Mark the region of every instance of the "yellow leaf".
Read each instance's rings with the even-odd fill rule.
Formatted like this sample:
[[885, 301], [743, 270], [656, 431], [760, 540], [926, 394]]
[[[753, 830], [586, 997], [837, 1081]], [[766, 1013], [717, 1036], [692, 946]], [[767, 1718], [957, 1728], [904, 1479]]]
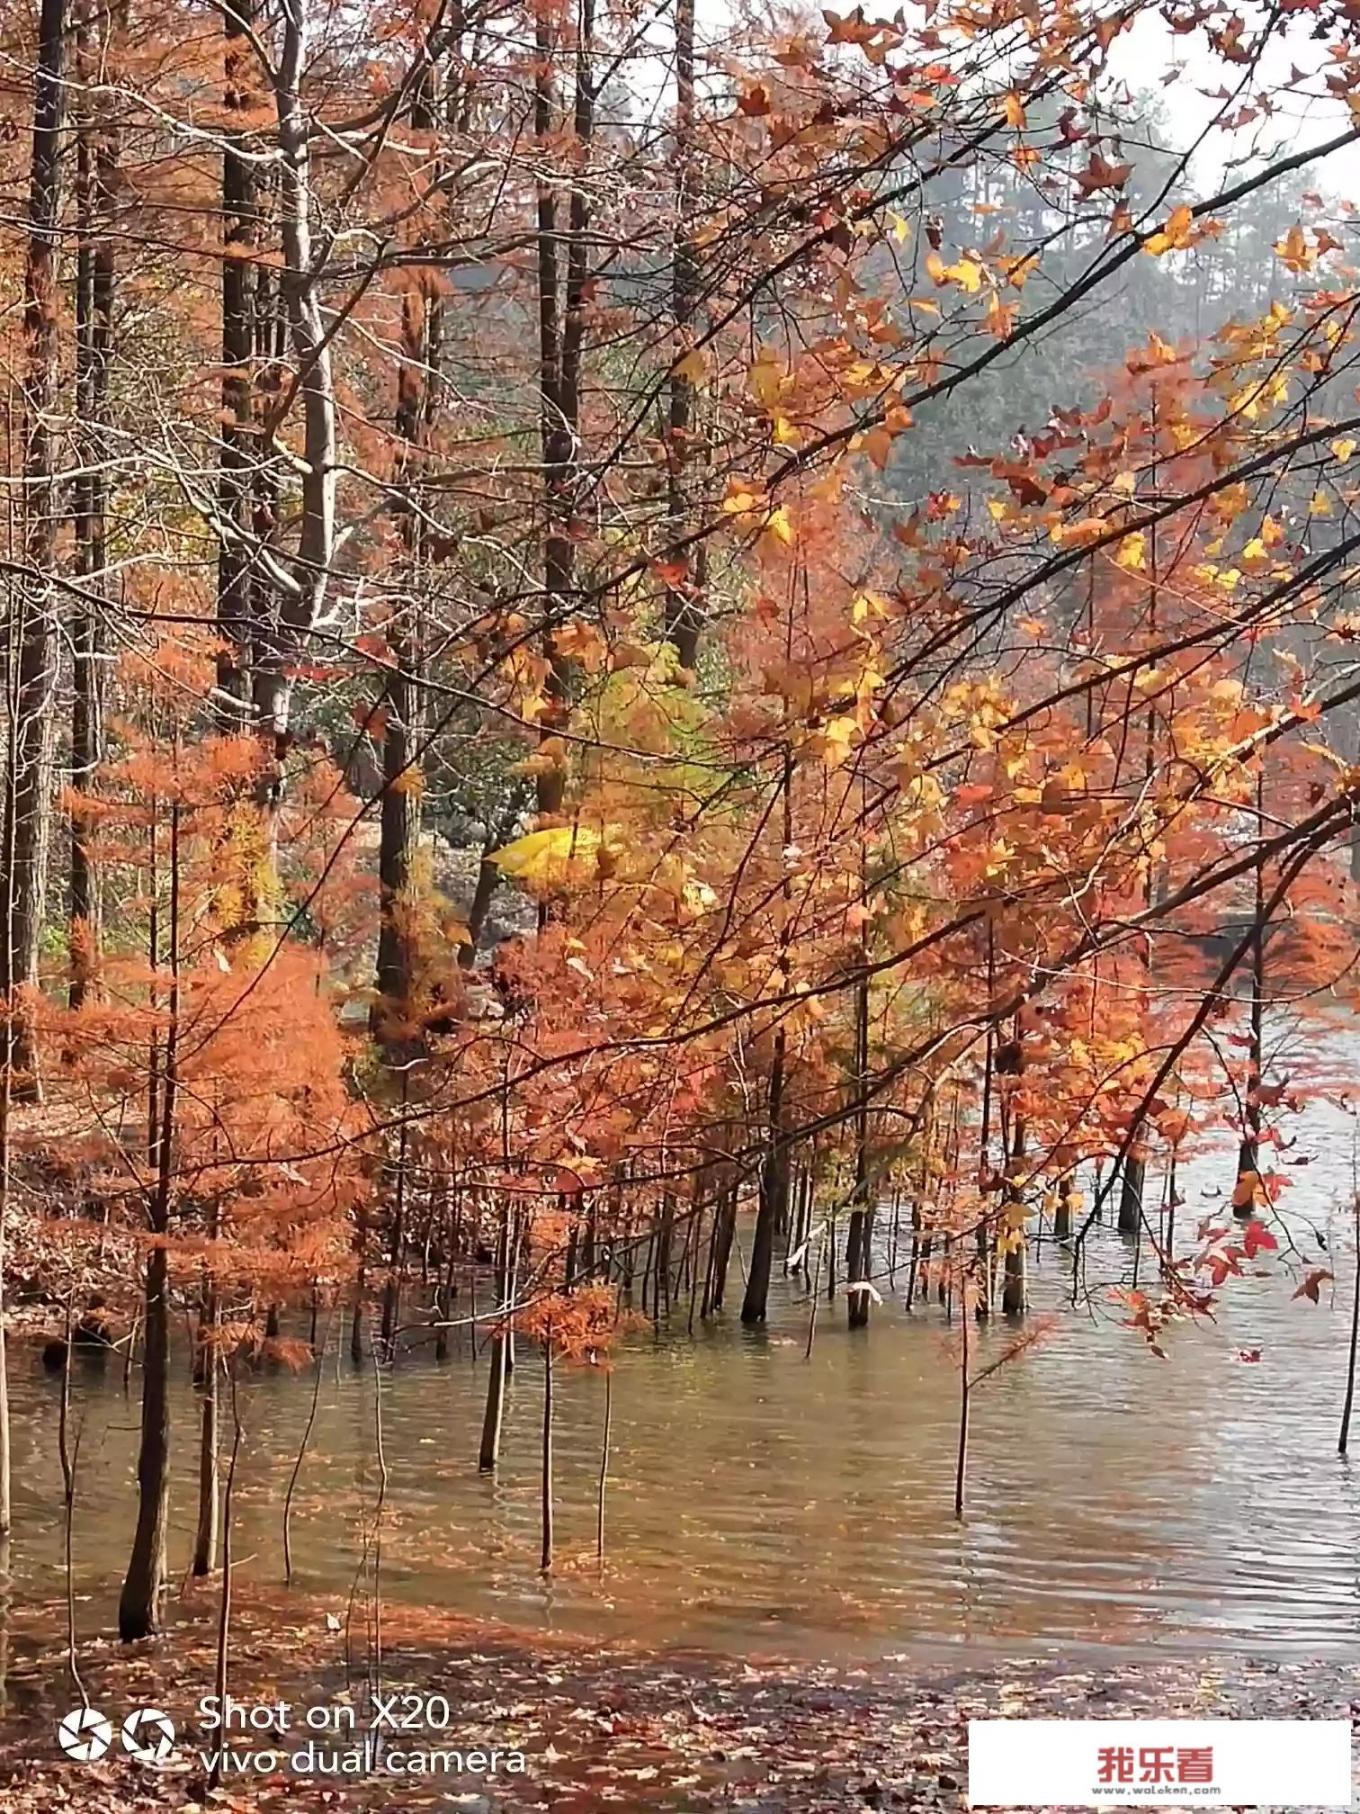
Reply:
[[1183, 205], [1174, 209], [1164, 226], [1148, 238], [1144, 245], [1144, 251], [1154, 256], [1159, 256], [1173, 249], [1182, 249], [1192, 244], [1194, 219], [1190, 206]]
[[1123, 538], [1119, 544], [1114, 557], [1117, 565], [1128, 571], [1135, 571], [1143, 569], [1146, 563], [1145, 556], [1146, 537], [1142, 531], [1136, 531]]
[[1014, 330], [1017, 305], [1003, 304], [998, 296], [994, 293], [989, 304], [986, 320], [987, 331], [997, 340], [1002, 341], [1009, 339]]
[[1325, 492], [1320, 487], [1313, 495], [1309, 508], [1310, 515], [1317, 517], [1327, 517], [1334, 513], [1331, 501]]
[[856, 720], [852, 715], [838, 715], [830, 718], [807, 742], [808, 753], [819, 759], [826, 768], [833, 770], [843, 765], [849, 756], [852, 743], [860, 730]]
[[974, 259], [966, 256], [949, 268], [949, 276], [959, 283], [966, 293], [975, 294], [980, 290], [984, 275], [983, 267]]
[[929, 274], [939, 287], [955, 282], [969, 294], [975, 294], [980, 290], [984, 276], [984, 269], [977, 260], [966, 255], [953, 265], [946, 265], [938, 253], [933, 251], [927, 254], [926, 267]]
[[879, 426], [866, 431], [856, 438], [856, 444], [859, 450], [865, 453], [879, 471], [885, 469], [891, 452], [893, 437], [885, 427]]
[[1023, 103], [1017, 93], [1010, 91], [1004, 96], [1002, 104], [1003, 115], [1008, 125], [1017, 130], [1022, 130], [1026, 123], [1026, 115]]
[[600, 844], [598, 833], [581, 827], [561, 826], [529, 833], [492, 853], [490, 859], [503, 873], [534, 884], [560, 879], [571, 858], [591, 854]]
[[1309, 247], [1301, 226], [1296, 223], [1281, 240], [1276, 242], [1273, 249], [1291, 271], [1300, 274], [1308, 270], [1314, 262], [1314, 256]]
[[1331, 451], [1336, 459], [1344, 463], [1350, 459], [1356, 448], [1357, 442], [1351, 438], [1339, 438], [1331, 443]]

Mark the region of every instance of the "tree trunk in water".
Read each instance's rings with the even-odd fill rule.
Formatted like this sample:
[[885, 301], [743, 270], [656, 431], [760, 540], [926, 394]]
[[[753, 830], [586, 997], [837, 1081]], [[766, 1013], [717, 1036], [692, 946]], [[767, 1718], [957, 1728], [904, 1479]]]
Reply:
[[1354, 1196], [1352, 1208], [1356, 1261], [1356, 1273], [1353, 1288], [1352, 1312], [1348, 1356], [1347, 1378], [1338, 1443], [1338, 1453], [1345, 1456], [1348, 1452], [1350, 1427], [1355, 1399], [1358, 1354], [1360, 1356], [1360, 1192]]
[[[492, 1472], [497, 1465], [504, 1418], [504, 1403], [510, 1333], [503, 1321], [492, 1337], [490, 1372], [479, 1455], [479, 1471]], [[517, 1241], [512, 1238], [510, 1211], [503, 1209], [498, 1248], [497, 1272], [501, 1319], [507, 1317], [513, 1303], [515, 1289], [514, 1266]]]
[[209, 1352], [202, 1390], [199, 1469], [199, 1504], [192, 1572], [198, 1578], [211, 1574], [217, 1563], [220, 1517], [219, 1462], [218, 1458], [219, 1366], [217, 1354]]
[[1025, 1129], [1023, 1121], [1017, 1118], [1014, 1132], [1007, 1190], [1007, 1199], [1014, 1212], [1014, 1218], [1018, 1226], [1008, 1226], [1002, 1298], [1002, 1312], [1008, 1316], [1023, 1316], [1027, 1307], [1027, 1259], [1024, 1228], [1022, 1187], [1018, 1175], [1018, 1163], [1025, 1155]]
[[[1263, 1080], [1265, 945], [1268, 914], [1263, 860], [1256, 863], [1254, 871], [1254, 912], [1251, 946], [1252, 995], [1250, 1004], [1248, 1085], [1232, 1208], [1237, 1219], [1250, 1219], [1260, 1198], [1259, 1171], [1259, 1152], [1262, 1123], [1260, 1092]], [[1256, 796], [1258, 839], [1264, 839], [1263, 767], [1257, 771]]]
[[553, 1355], [551, 1330], [549, 1327], [545, 1340], [541, 1483], [541, 1513], [542, 1527], [541, 1570], [548, 1573], [552, 1568], [554, 1540], [553, 1515]]
[[[197, 1577], [207, 1576], [216, 1567], [220, 1524], [220, 1495], [218, 1447], [220, 1357], [217, 1344], [218, 1302], [216, 1281], [210, 1273], [204, 1284], [198, 1346], [201, 1375], [199, 1482], [199, 1504], [192, 1572]], [[220, 1234], [216, 1210], [210, 1220], [210, 1237], [216, 1241]]]
[[854, 1205], [850, 1215], [847, 1242], [847, 1322], [851, 1329], [869, 1326], [871, 1295], [873, 1209], [868, 1150], [868, 1040], [869, 1000], [867, 952], [860, 951], [864, 974], [856, 992], [855, 1032], [856, 1114], [856, 1171]]
[[[988, 1024], [986, 1037], [979, 1145], [978, 1180], [979, 1190], [985, 1193], [989, 1186], [991, 1122], [996, 1037], [994, 1025]], [[980, 1213], [976, 1231], [978, 1282], [976, 1317], [979, 1322], [989, 1321], [992, 1311], [994, 1270], [993, 1235], [989, 1211], [985, 1209]], [[994, 931], [988, 923], [988, 989], [990, 1000], [995, 986]]]
[[1072, 1179], [1070, 1173], [1064, 1175], [1060, 1183], [1054, 1222], [1054, 1238], [1059, 1241], [1065, 1241], [1071, 1238], [1072, 1230]]
[[168, 1491], [169, 1437], [169, 1329], [167, 1259], [165, 1248], [157, 1246], [150, 1253], [146, 1266], [141, 1424], [138, 1469], [139, 1510], [133, 1546], [119, 1604], [119, 1635], [125, 1642], [147, 1637], [159, 1629], [165, 1574], [165, 1532]]
[[784, 1033], [782, 1027], [777, 1034], [769, 1088], [769, 1131], [767, 1147], [760, 1174], [757, 1216], [741, 1320], [748, 1325], [766, 1320], [775, 1232], [785, 1219], [788, 1187], [788, 1162], [782, 1139], [783, 1109]]
[[1120, 1184], [1120, 1196], [1117, 1221], [1118, 1232], [1135, 1237], [1141, 1229], [1143, 1199], [1145, 1184], [1145, 1160], [1141, 1154], [1131, 1150], [1125, 1158]]
[[139, 1509], [132, 1550], [119, 1604], [119, 1632], [125, 1642], [148, 1636], [159, 1628], [165, 1573], [165, 1543], [169, 1464], [169, 1323], [167, 1239], [173, 1177], [178, 1082], [179, 946], [179, 893], [180, 881], [179, 806], [173, 805], [171, 815], [170, 882], [170, 982], [168, 1023], [164, 1053], [156, 1185], [151, 1207], [151, 1232], [154, 1243], [147, 1260], [145, 1280], [142, 1408], [138, 1466]]
[[710, 1309], [715, 1312], [723, 1308], [736, 1222], [736, 1187], [729, 1187], [722, 1204], [717, 1232], [717, 1247], [715, 1255]]
[[597, 1563], [603, 1564], [605, 1545], [605, 1500], [608, 1476], [612, 1422], [612, 1371], [607, 1363], [604, 1368], [605, 1390], [605, 1400], [601, 1447], [601, 1454], [597, 1485], [596, 1547]]
[[954, 1503], [954, 1517], [962, 1522], [965, 1512], [967, 1457], [970, 1426], [970, 1401], [971, 1397], [969, 1319], [965, 1303], [960, 1318], [961, 1341], [959, 1421]]

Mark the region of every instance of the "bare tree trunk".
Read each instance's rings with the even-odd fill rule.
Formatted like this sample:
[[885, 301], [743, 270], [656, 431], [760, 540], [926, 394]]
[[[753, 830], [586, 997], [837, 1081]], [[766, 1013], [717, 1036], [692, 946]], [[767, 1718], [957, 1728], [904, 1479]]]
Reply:
[[596, 1550], [598, 1564], [603, 1565], [605, 1549], [605, 1505], [609, 1466], [612, 1423], [612, 1370], [606, 1361], [604, 1368], [605, 1400], [600, 1461], [597, 1484]]
[[868, 1146], [869, 1014], [868, 953], [860, 951], [864, 972], [856, 991], [855, 1021], [856, 1165], [854, 1205], [850, 1214], [847, 1242], [847, 1321], [850, 1328], [867, 1327], [870, 1320], [872, 1257], [873, 1211]]
[[336, 545], [337, 421], [329, 333], [319, 294], [318, 260], [313, 243], [311, 168], [311, 123], [301, 95], [309, 52], [306, 0], [282, 0], [282, 46], [274, 81], [279, 145], [279, 220], [284, 262], [282, 288], [302, 404], [303, 420], [299, 526], [295, 556], [288, 571], [276, 565], [272, 573], [280, 598], [277, 620], [268, 625], [257, 642], [253, 694], [257, 724], [273, 741], [275, 761], [281, 763], [287, 745], [291, 696], [290, 668], [300, 657], [325, 608]]
[[782, 1027], [777, 1031], [769, 1084], [769, 1131], [759, 1179], [757, 1215], [741, 1316], [742, 1324], [760, 1323], [766, 1320], [775, 1234], [786, 1213], [788, 1186], [788, 1157], [783, 1141], [783, 1102], [785, 1035]]
[[[222, 201], [224, 251], [221, 279], [221, 446], [218, 497], [220, 528], [217, 580], [217, 616], [223, 645], [218, 660], [219, 713], [225, 731], [244, 730], [249, 718], [253, 629], [251, 556], [253, 469], [264, 451], [253, 416], [251, 368], [255, 350], [254, 272], [250, 258], [258, 239], [258, 212], [254, 163], [245, 155], [245, 127], [232, 127], [223, 132]], [[255, 0], [240, 0], [224, 9], [225, 106], [228, 117], [248, 115], [252, 105], [250, 33], [255, 23]]]
[[179, 805], [171, 808], [170, 891], [170, 976], [168, 1025], [164, 1051], [156, 1183], [151, 1206], [152, 1247], [145, 1266], [143, 1384], [138, 1467], [139, 1509], [132, 1550], [119, 1604], [119, 1633], [125, 1642], [145, 1637], [159, 1629], [164, 1583], [170, 1440], [169, 1405], [169, 1338], [168, 1261], [165, 1243], [169, 1228], [173, 1177], [178, 1079], [179, 951]]
[[1023, 1214], [1023, 1191], [1018, 1175], [1018, 1163], [1025, 1156], [1026, 1140], [1024, 1122], [1017, 1117], [1013, 1135], [1006, 1198], [1018, 1226], [1008, 1226], [1002, 1295], [1002, 1311], [1006, 1316], [1022, 1316], [1027, 1309], [1027, 1260]]
[[[232, 1536], [233, 1497], [243, 1430], [239, 1409], [236, 1376], [233, 1369], [230, 1380], [233, 1435], [224, 1494], [222, 1573], [216, 1649], [215, 1688], [220, 1708], [226, 1703], [233, 1579]], [[220, 1741], [208, 1777], [208, 1787], [215, 1790], [221, 1778], [225, 1747]]]
[[691, 670], [696, 666], [703, 615], [705, 544], [701, 543], [692, 558], [686, 543], [691, 517], [688, 478], [695, 454], [696, 428], [695, 385], [688, 365], [698, 300], [698, 274], [695, 241], [695, 0], [677, 0], [675, 15], [676, 113], [675, 125], [676, 213], [673, 252], [672, 307], [676, 341], [669, 381], [668, 514], [668, 577], [664, 616], [666, 638], [675, 646], [681, 666]]
[[[1269, 914], [1267, 905], [1264, 861], [1259, 859], [1254, 868], [1254, 891], [1251, 948], [1251, 993], [1249, 1027], [1249, 1054], [1247, 1090], [1233, 1202], [1234, 1215], [1241, 1219], [1251, 1218], [1259, 1199], [1259, 1152], [1262, 1124], [1261, 1086], [1263, 1082], [1264, 1052], [1265, 944]], [[1264, 755], [1256, 779], [1257, 838], [1264, 841]]]
[[542, 1536], [540, 1566], [543, 1572], [549, 1572], [552, 1568], [554, 1545], [553, 1463], [553, 1357], [552, 1334], [550, 1326], [544, 1340], [544, 1381], [541, 1474], [541, 1526]]
[[[217, 1344], [218, 1302], [216, 1282], [210, 1271], [204, 1283], [199, 1338], [202, 1372], [200, 1419], [199, 1501], [192, 1571], [197, 1578], [209, 1575], [217, 1565], [220, 1515], [220, 1489], [218, 1447], [220, 1357]], [[215, 1211], [209, 1231], [213, 1240], [219, 1235]]]
[[[51, 804], [50, 767], [53, 698], [58, 656], [53, 587], [59, 501], [55, 478], [56, 456], [52, 425], [60, 377], [59, 308], [56, 274], [67, 0], [40, 0], [24, 297], [24, 494], [26, 507], [25, 574], [16, 588], [19, 621], [18, 666], [9, 702], [14, 719], [3, 855], [10, 899], [5, 938], [0, 949], [0, 981], [13, 1013], [15, 989], [36, 982]], [[36, 1095], [35, 1054], [28, 1017], [19, 1014], [14, 1053], [18, 1070], [29, 1075], [21, 1093]]]
[[518, 1248], [517, 1231], [512, 1234], [510, 1209], [503, 1205], [497, 1257], [497, 1281], [501, 1321], [492, 1337], [488, 1388], [479, 1455], [479, 1471], [492, 1472], [497, 1465], [504, 1418], [505, 1385], [508, 1371], [510, 1332], [506, 1324], [515, 1296], [515, 1262]]
[[[102, 749], [100, 664], [104, 631], [95, 595], [106, 594], [107, 428], [115, 270], [112, 212], [118, 164], [118, 134], [107, 105], [87, 102], [77, 147], [78, 251], [76, 294], [76, 394], [81, 472], [73, 488], [77, 573], [84, 593], [73, 629], [72, 788], [77, 795], [89, 792]], [[89, 844], [89, 828], [78, 808], [72, 814], [69, 891], [70, 1007], [79, 1007], [86, 997], [98, 960], [102, 916], [98, 879]], [[100, 47], [93, 44], [93, 23], [84, 21], [79, 38], [78, 59], [83, 87], [108, 60], [107, 16]]]
[[1356, 1391], [1357, 1361], [1360, 1350], [1360, 1190], [1353, 1195], [1352, 1211], [1355, 1240], [1355, 1273], [1348, 1355], [1347, 1377], [1338, 1442], [1338, 1454], [1347, 1455], [1350, 1429]]

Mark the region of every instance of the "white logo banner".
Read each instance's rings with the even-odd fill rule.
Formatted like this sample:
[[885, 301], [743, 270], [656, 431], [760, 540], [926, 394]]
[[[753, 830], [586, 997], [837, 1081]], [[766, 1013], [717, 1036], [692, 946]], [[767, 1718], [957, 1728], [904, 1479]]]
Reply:
[[1351, 1808], [1352, 1802], [1351, 1728], [1347, 1720], [1123, 1720], [993, 1720], [969, 1722], [968, 1796], [969, 1806], [1045, 1807], [1178, 1806]]

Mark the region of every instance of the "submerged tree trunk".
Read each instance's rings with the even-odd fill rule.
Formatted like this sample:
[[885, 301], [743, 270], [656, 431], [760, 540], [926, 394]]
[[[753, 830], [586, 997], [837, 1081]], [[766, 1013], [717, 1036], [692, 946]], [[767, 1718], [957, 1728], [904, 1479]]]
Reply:
[[210, 1280], [205, 1287], [199, 1340], [203, 1358], [203, 1377], [201, 1391], [198, 1513], [192, 1571], [197, 1578], [209, 1575], [217, 1565], [220, 1522], [220, 1488], [218, 1446], [220, 1358], [217, 1351], [217, 1297], [215, 1284]]
[[1073, 1193], [1072, 1174], [1066, 1173], [1060, 1181], [1054, 1219], [1054, 1238], [1059, 1241], [1065, 1241], [1071, 1238], [1072, 1230], [1072, 1197]]
[[541, 1568], [544, 1573], [551, 1571], [554, 1547], [553, 1462], [553, 1357], [552, 1332], [550, 1326], [544, 1340], [544, 1380], [541, 1469]]
[[607, 1362], [604, 1367], [605, 1398], [599, 1471], [597, 1481], [596, 1551], [597, 1563], [603, 1564], [605, 1549], [605, 1504], [609, 1465], [612, 1424], [612, 1371]]
[[[1239, 1219], [1251, 1218], [1260, 1200], [1259, 1155], [1262, 1124], [1261, 1092], [1264, 1070], [1265, 943], [1269, 913], [1267, 905], [1264, 860], [1255, 863], [1251, 959], [1251, 987], [1247, 1089], [1232, 1209]], [[1257, 837], [1264, 841], [1264, 767], [1258, 769], [1256, 784]]]
[[766, 1320], [776, 1230], [787, 1214], [788, 1160], [782, 1137], [785, 1035], [782, 1027], [775, 1035], [775, 1049], [769, 1084], [769, 1121], [768, 1142], [760, 1174], [756, 1222], [741, 1315], [741, 1323], [749, 1325]]
[[855, 1086], [857, 1098], [854, 1196], [847, 1237], [847, 1319], [849, 1328], [867, 1327], [870, 1322], [873, 1215], [868, 1145], [869, 997], [867, 953], [861, 951], [861, 963], [866, 967], [856, 991], [855, 1024]]
[[145, 1272], [143, 1370], [140, 1441], [137, 1467], [139, 1503], [133, 1546], [119, 1604], [119, 1633], [125, 1642], [145, 1637], [159, 1629], [165, 1574], [165, 1546], [169, 1469], [169, 1321], [167, 1241], [173, 1180], [178, 1079], [179, 951], [179, 889], [180, 883], [179, 806], [172, 806], [170, 864], [170, 983], [157, 1154], [157, 1178], [151, 1206], [151, 1246]]
[[505, 1387], [508, 1371], [510, 1332], [505, 1320], [511, 1312], [515, 1294], [515, 1261], [518, 1244], [517, 1231], [512, 1235], [510, 1210], [503, 1208], [497, 1255], [497, 1277], [501, 1319], [492, 1338], [488, 1387], [479, 1455], [479, 1471], [492, 1472], [497, 1465], [504, 1420]]
[[165, 1576], [165, 1529], [168, 1499], [169, 1438], [169, 1335], [167, 1255], [163, 1246], [153, 1247], [146, 1265], [141, 1424], [137, 1473], [139, 1506], [134, 1542], [119, 1604], [119, 1635], [126, 1642], [146, 1637], [159, 1629]]
[[1019, 1176], [1019, 1162], [1024, 1158], [1026, 1147], [1024, 1122], [1017, 1117], [1014, 1131], [1007, 1185], [1008, 1223], [1002, 1299], [1003, 1313], [1008, 1316], [1022, 1316], [1027, 1309], [1027, 1259], [1024, 1220], [1023, 1186]]

